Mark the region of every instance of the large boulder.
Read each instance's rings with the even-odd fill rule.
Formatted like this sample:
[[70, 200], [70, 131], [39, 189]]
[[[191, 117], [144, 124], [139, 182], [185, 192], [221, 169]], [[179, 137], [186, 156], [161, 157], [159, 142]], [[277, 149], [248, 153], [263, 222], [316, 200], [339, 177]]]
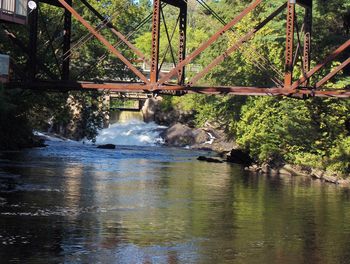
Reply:
[[155, 121], [155, 114], [157, 110], [159, 107], [159, 100], [158, 100], [155, 98], [148, 98], [145, 102], [141, 110], [143, 115], [143, 118], [145, 122], [150, 122]]
[[170, 127], [164, 132], [163, 137], [166, 144], [170, 146], [175, 146], [182, 147], [194, 144], [195, 140], [195, 135], [194, 137], [193, 129], [185, 125], [178, 123]]

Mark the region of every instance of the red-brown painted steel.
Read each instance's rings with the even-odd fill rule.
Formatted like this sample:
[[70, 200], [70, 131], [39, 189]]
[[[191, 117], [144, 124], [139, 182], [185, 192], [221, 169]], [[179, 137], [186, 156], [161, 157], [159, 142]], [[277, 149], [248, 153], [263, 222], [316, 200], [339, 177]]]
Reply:
[[[183, 2], [181, 6], [179, 7], [180, 11], [179, 18], [179, 43], [178, 62], [180, 63], [185, 59], [186, 55], [186, 50], [187, 30], [187, 2]], [[178, 84], [184, 84], [185, 80], [185, 67], [182, 67], [178, 72]]]
[[[289, 0], [283, 5], [240, 39], [224, 53], [211, 62], [202, 72], [198, 74], [185, 86], [184, 82], [185, 78], [184, 73], [185, 66], [192, 61], [212, 44], [223, 34], [230, 29], [263, 1], [255, 0], [237, 16], [219, 30], [205, 42], [200, 45], [196, 50], [186, 57], [185, 51], [186, 47], [187, 5], [186, 1], [168, 0], [153, 0], [152, 41], [150, 81], [120, 53], [98, 32], [71, 7], [69, 0], [40, 0], [44, 2], [55, 5], [59, 3], [95, 36], [111, 52], [124, 62], [126, 66], [140, 78], [143, 82], [114, 82], [50, 81], [41, 81], [33, 79], [23, 83], [9, 82], [7, 87], [19, 87], [33, 89], [43, 89], [59, 91], [93, 89], [125, 92], [168, 93], [174, 95], [188, 93], [247, 95], [263, 95], [307, 97], [311, 96], [328, 97], [350, 97], [350, 90], [346, 89], [338, 90], [334, 89], [324, 90], [321, 86], [349, 63], [349, 58], [313, 86], [308, 85], [309, 78], [327, 63], [333, 60], [342, 52], [350, 46], [350, 40], [346, 41], [321, 63], [309, 71], [310, 59], [311, 27], [311, 14], [312, 0], [296, 0], [296, 3], [305, 7], [303, 66], [306, 75], [293, 83], [293, 47], [295, 12], [295, 0]], [[285, 76], [284, 87], [252, 87], [230, 86], [194, 86], [195, 82], [245, 42], [249, 40], [255, 33], [282, 10], [287, 4], [286, 49]], [[160, 8], [162, 1], [180, 9], [180, 39], [178, 61], [177, 66], [164, 76], [160, 75], [158, 67], [159, 59], [160, 17]], [[119, 32], [109, 23], [113, 32], [141, 58], [144, 59], [144, 55], [140, 52]], [[180, 76], [178, 83], [173, 85], [166, 83], [175, 75]], [[89, 8], [96, 15], [96, 10]], [[82, 0], [85, 4], [89, 5], [86, 0]], [[101, 20], [101, 14], [97, 15]], [[40, 63], [37, 59], [36, 64]]]
[[19, 83], [11, 82], [7, 84], [8, 87], [13, 88], [23, 88], [43, 90], [49, 90], [63, 92], [71, 90], [77, 90], [92, 89], [125, 92], [160, 93], [164, 91], [170, 92], [173, 91], [179, 91], [191, 93], [213, 94], [224, 95], [254, 95], [259, 96], [263, 95], [274, 96], [305, 96], [328, 97], [328, 96], [335, 97], [350, 97], [350, 90], [324, 90], [298, 89], [289, 89], [274, 87], [269, 88], [253, 87], [239, 87], [241, 86], [234, 87], [226, 86], [212, 87], [208, 86], [192, 87], [188, 87], [180, 85], [160, 85], [157, 90], [154, 90], [152, 84], [136, 83], [124, 83], [126, 82], [112, 83], [76, 82], [72, 82], [36, 81], [25, 83], [23, 82]]
[[[311, 54], [311, 41], [312, 21], [312, 8], [313, 7], [309, 6], [305, 8], [304, 25], [304, 38], [303, 57], [303, 72], [307, 72], [310, 70]], [[309, 81], [307, 80], [303, 85], [307, 86], [309, 85]]]
[[255, 8], [263, 1], [261, 0], [256, 0], [246, 8], [238, 15], [226, 25], [220, 29], [211, 37], [198, 48], [189, 55], [173, 69], [166, 75], [160, 79], [158, 83], [161, 84], [165, 83], [165, 82], [170, 80], [170, 78], [174, 76], [180, 69], [188, 64], [202, 52], [206, 49], [213, 43], [223, 34], [236, 24], [244, 17]]
[[254, 34], [260, 30], [262, 28], [270, 21], [280, 13], [286, 6], [286, 4], [283, 4], [269, 16], [264, 20], [256, 26], [249, 32], [242, 37], [237, 41], [228, 49], [222, 54], [216, 58], [200, 72], [191, 79], [188, 83], [189, 86], [192, 86], [197, 83], [197, 81], [207, 74], [208, 72], [216, 66], [223, 61], [232, 53], [238, 49], [246, 42], [252, 38]]
[[151, 83], [156, 83], [158, 80], [159, 71], [158, 67], [159, 61], [159, 45], [160, 23], [160, 8], [161, 0], [154, 0], [153, 3], [153, 8], [152, 29], [152, 40], [151, 59], [150, 80]]
[[293, 83], [291, 87], [292, 91], [296, 89], [314, 74], [320, 70], [322, 68], [329, 62], [333, 60], [338, 56], [350, 46], [350, 39], [349, 39], [335, 50], [322, 62], [317, 65], [298, 80]]
[[287, 7], [287, 13], [286, 34], [286, 41], [285, 62], [285, 72], [284, 87], [285, 89], [289, 88], [292, 84], [293, 78], [293, 66], [294, 68], [293, 61], [294, 33], [295, 11], [295, 3], [293, 3], [293, 0], [288, 0]]
[[134, 66], [118, 51], [116, 49], [112, 44], [99, 33], [84, 19], [70, 6], [69, 6], [65, 0], [57, 0], [81, 23], [102, 43], [108, 48], [110, 52], [117, 56], [131, 71], [143, 81], [147, 84], [149, 82], [147, 78]]
[[349, 57], [342, 63], [334, 69], [328, 74], [326, 76], [316, 83], [315, 87], [317, 88], [321, 87], [332, 78], [340, 71], [350, 63], [350, 57]]
[[[146, 56], [129, 41], [128, 40], [122, 33], [120, 33], [112, 23], [113, 22], [108, 21], [106, 25], [107, 25], [108, 28], [110, 28], [111, 32], [115, 35], [121, 40], [140, 58], [137, 59], [141, 59], [143, 62], [146, 58]], [[105, 17], [100, 13], [91, 5], [85, 0], [80, 0], [89, 10], [103, 22], [105, 21]]]

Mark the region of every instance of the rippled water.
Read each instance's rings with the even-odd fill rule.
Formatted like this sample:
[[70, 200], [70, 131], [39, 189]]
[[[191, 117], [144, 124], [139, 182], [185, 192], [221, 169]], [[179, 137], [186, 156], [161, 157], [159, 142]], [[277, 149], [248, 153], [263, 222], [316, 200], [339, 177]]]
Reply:
[[248, 175], [238, 166], [230, 164], [214, 164], [197, 161], [196, 157], [204, 153], [199, 152], [161, 147], [132, 147], [124, 146], [114, 150], [97, 149], [93, 146], [69, 142], [50, 142], [47, 148], [5, 153], [0, 154], [0, 263], [179, 263], [350, 263], [350, 191], [346, 189], [301, 177], [269, 177]]

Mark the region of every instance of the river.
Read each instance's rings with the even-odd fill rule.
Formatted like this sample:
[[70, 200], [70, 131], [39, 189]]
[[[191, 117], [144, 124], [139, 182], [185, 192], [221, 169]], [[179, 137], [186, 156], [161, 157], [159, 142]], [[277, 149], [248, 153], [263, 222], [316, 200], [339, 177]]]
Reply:
[[0, 153], [0, 263], [209, 263], [350, 263], [350, 190], [304, 177], [271, 177], [248, 174], [239, 166], [231, 164], [216, 164], [197, 161], [196, 157], [206, 152], [158, 146], [159, 139], [156, 132], [162, 129], [155, 126], [138, 124], [140, 129], [133, 130], [127, 125], [117, 125], [101, 132], [97, 142], [108, 142], [107, 138], [118, 144], [117, 150], [98, 149], [89, 143], [53, 140], [47, 142], [49, 147], [13, 152]]

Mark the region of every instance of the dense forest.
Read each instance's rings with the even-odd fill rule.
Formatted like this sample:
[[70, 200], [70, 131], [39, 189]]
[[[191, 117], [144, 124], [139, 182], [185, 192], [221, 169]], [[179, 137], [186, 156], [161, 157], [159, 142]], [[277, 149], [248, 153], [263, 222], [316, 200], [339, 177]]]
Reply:
[[[180, 109], [193, 111], [196, 126], [200, 127], [206, 122], [216, 121], [224, 128], [228, 137], [232, 138], [258, 162], [278, 163], [283, 162], [311, 166], [345, 175], [350, 174], [350, 103], [349, 99], [313, 98], [220, 96], [210, 96], [197, 94], [191, 94], [179, 97], [166, 97], [163, 101], [163, 111], [170, 111]], [[99, 92], [81, 93], [77, 92], [63, 93], [48, 93], [18, 90], [6, 90], [0, 87], [0, 148], [17, 147], [32, 139], [31, 131], [51, 129], [68, 137], [79, 138], [93, 138], [103, 122], [103, 109]], [[285, 45], [285, 12], [266, 25], [255, 37], [200, 80], [199, 84], [211, 85], [252, 86], [266, 87], [274, 85], [273, 77], [283, 74]], [[72, 79], [85, 80], [97, 79], [102, 80], [131, 80], [136, 79], [117, 58], [111, 56], [97, 40], [91, 37], [81, 24], [73, 20], [72, 51], [70, 58], [72, 65]], [[313, 0], [312, 56], [311, 67], [315, 65], [334, 49], [349, 38], [350, 0]], [[150, 56], [151, 46], [151, 23], [142, 23], [152, 11], [151, 1], [143, 0], [138, 2], [125, 0], [101, 0], [90, 3], [117, 26], [118, 30], [128, 37], [144, 54]], [[189, 1], [188, 29], [186, 51], [187, 55], [214, 33], [225, 22], [229, 21], [249, 4], [249, 0], [216, 0], [212, 1]], [[53, 6], [40, 3], [39, 38], [38, 52], [41, 63], [58, 79], [62, 71], [55, 62], [67, 56], [61, 52], [62, 40], [62, 27], [63, 11]], [[221, 38], [192, 63], [204, 67], [224, 51], [251, 28], [260, 22], [285, 2], [285, 0], [265, 1], [226, 35]], [[28, 39], [28, 28], [14, 25], [1, 25], [0, 42], [0, 53], [9, 54], [16, 63], [17, 74], [15, 78], [25, 80], [28, 69], [25, 63], [29, 55], [17, 48], [8, 38], [5, 31], [13, 33], [24, 42]], [[173, 35], [177, 39], [177, 9], [169, 6], [163, 6], [164, 13], [162, 17], [166, 18], [167, 28], [162, 23], [160, 50], [162, 62], [172, 63], [173, 54], [177, 54], [177, 43], [170, 49], [167, 44], [167, 35]], [[75, 8], [109, 39], [113, 39], [112, 33], [87, 10], [79, 1], [74, 1]], [[330, 88], [346, 87], [350, 85], [349, 66], [325, 85]], [[345, 60], [350, 54], [349, 50], [311, 79], [311, 84]], [[118, 45], [118, 49], [127, 57], [137, 59], [124, 45]], [[296, 13], [298, 24], [302, 25], [304, 8], [298, 7]], [[49, 79], [47, 71], [40, 68], [36, 78]], [[79, 116], [72, 114], [73, 105], [78, 105], [81, 110]], [[188, 69], [188, 78], [195, 74]], [[296, 71], [294, 76], [300, 76], [301, 72]], [[53, 39], [52, 45], [48, 43], [47, 39]]]

